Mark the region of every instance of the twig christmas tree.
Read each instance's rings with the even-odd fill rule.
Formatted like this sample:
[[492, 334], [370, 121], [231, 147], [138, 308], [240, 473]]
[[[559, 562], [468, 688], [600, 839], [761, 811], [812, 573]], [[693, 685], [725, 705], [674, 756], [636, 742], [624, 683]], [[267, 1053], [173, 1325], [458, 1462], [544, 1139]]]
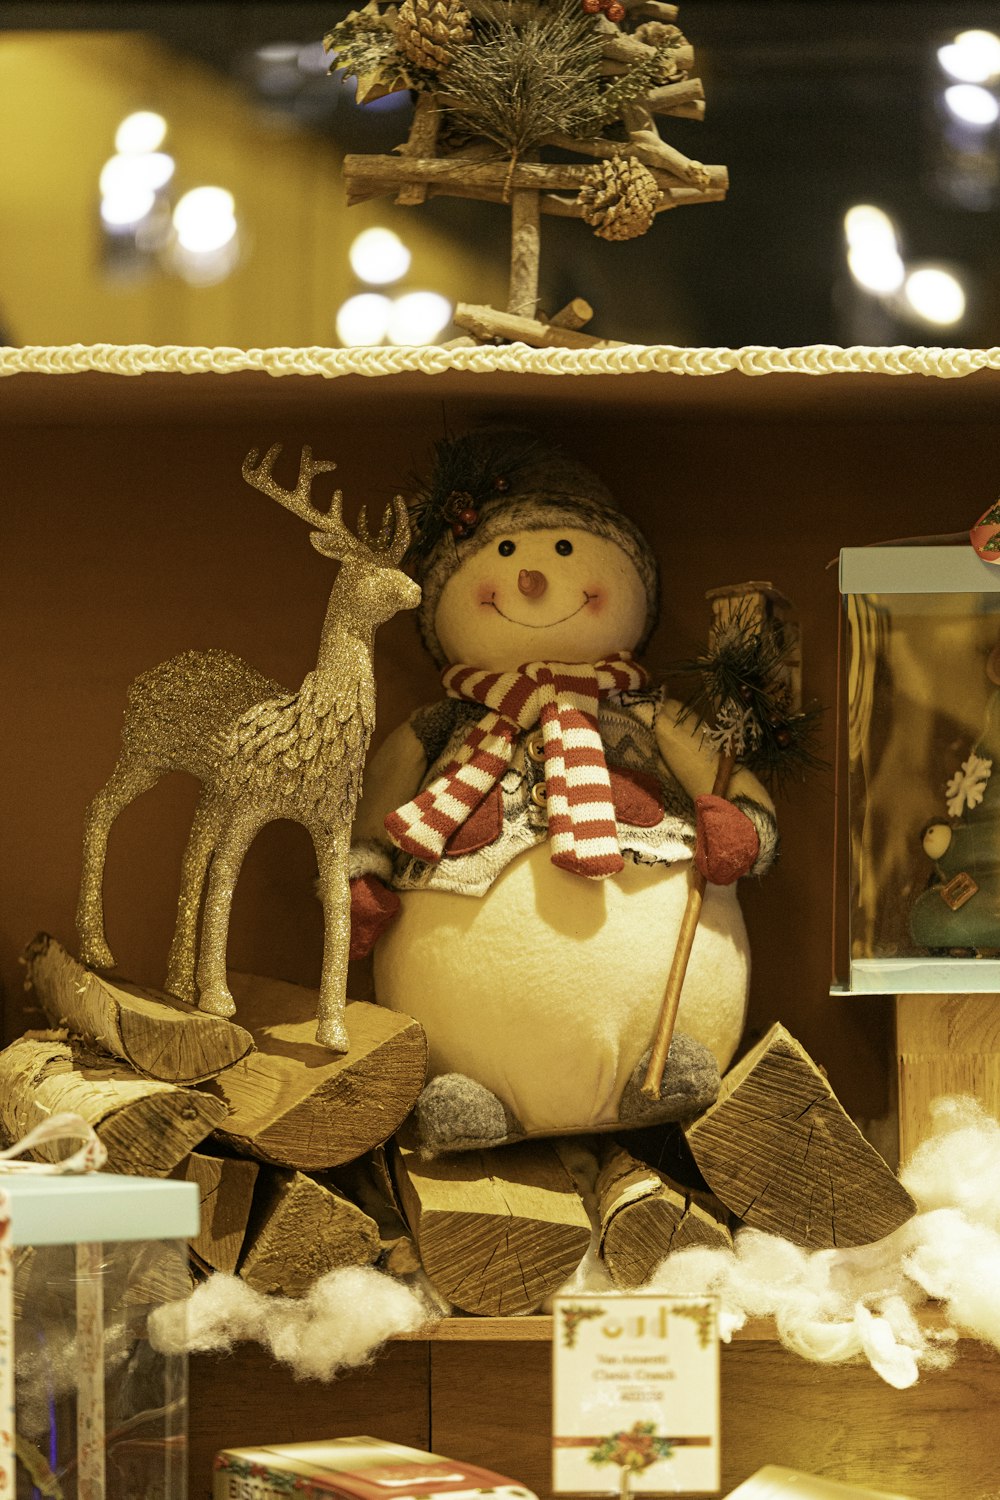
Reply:
[[677, 7], [654, 0], [405, 0], [399, 5], [370, 0], [363, 10], [353, 11], [324, 38], [335, 68], [357, 78], [357, 98], [362, 104], [403, 88], [415, 92], [416, 106], [408, 141], [392, 156], [347, 155], [343, 164], [349, 204], [393, 192], [400, 204], [419, 204], [429, 196], [452, 195], [509, 204], [512, 223], [510, 287], [506, 315], [487, 308], [460, 308], [456, 320], [480, 337], [516, 337], [535, 344], [589, 345], [599, 342], [577, 331], [591, 314], [580, 298], [547, 322], [537, 321], [541, 214], [582, 218], [602, 239], [625, 240], [647, 233], [657, 215], [680, 205], [722, 200], [729, 185], [726, 168], [693, 161], [660, 137], [657, 116], [702, 118], [705, 100], [700, 80], [692, 76], [693, 51], [676, 25]]

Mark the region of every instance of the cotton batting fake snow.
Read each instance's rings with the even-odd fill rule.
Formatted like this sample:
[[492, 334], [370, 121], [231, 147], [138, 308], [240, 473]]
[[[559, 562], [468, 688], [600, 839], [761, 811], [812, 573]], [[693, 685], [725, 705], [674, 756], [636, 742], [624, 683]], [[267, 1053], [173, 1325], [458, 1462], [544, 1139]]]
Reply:
[[295, 1299], [258, 1293], [237, 1277], [216, 1272], [187, 1298], [156, 1310], [149, 1318], [150, 1342], [163, 1353], [230, 1351], [238, 1341], [255, 1341], [270, 1351], [276, 1360], [290, 1367], [296, 1378], [329, 1380], [343, 1370], [366, 1364], [386, 1340], [396, 1334], [415, 1332], [440, 1318], [440, 1310], [421, 1292], [375, 1269], [351, 1267], [330, 1272], [318, 1279], [303, 1298]]
[[971, 1220], [1000, 1232], [1000, 1122], [993, 1118], [972, 1097], [941, 1097], [931, 1104], [932, 1135], [919, 1146], [900, 1173], [900, 1179], [922, 1211], [948, 1207], [959, 1209]]
[[[684, 1295], [713, 1294], [719, 1298], [720, 1333], [726, 1341], [751, 1318], [773, 1317], [781, 1343], [804, 1358], [821, 1363], [837, 1363], [863, 1355], [882, 1378], [898, 1389], [915, 1383], [921, 1369], [949, 1364], [958, 1334], [970, 1334], [1000, 1347], [1000, 1125], [971, 1098], [944, 1098], [932, 1105], [933, 1135], [915, 1153], [901, 1177], [920, 1211], [891, 1235], [868, 1246], [807, 1252], [776, 1236], [745, 1228], [736, 1234], [732, 1251], [691, 1248], [666, 1257], [651, 1278], [646, 1289]], [[939, 1303], [943, 1318], [933, 1329], [916, 1317], [916, 1309], [930, 1298]]]
[[[900, 1177], [919, 1208], [916, 1215], [887, 1238], [866, 1246], [809, 1252], [777, 1236], [746, 1228], [736, 1233], [733, 1250], [694, 1247], [666, 1256], [643, 1289], [682, 1296], [715, 1295], [719, 1300], [719, 1328], [726, 1342], [751, 1319], [772, 1318], [782, 1344], [808, 1360], [831, 1364], [864, 1356], [882, 1378], [899, 1390], [914, 1384], [921, 1369], [947, 1366], [961, 1332], [1000, 1346], [1000, 1125], [971, 1098], [944, 1098], [933, 1104], [933, 1136], [915, 1152]], [[257, 1293], [236, 1277], [216, 1273], [186, 1300], [161, 1308], [150, 1317], [150, 1337], [163, 1352], [227, 1351], [242, 1340], [258, 1341], [300, 1378], [330, 1379], [343, 1370], [367, 1363], [384, 1341], [395, 1334], [416, 1332], [448, 1311], [421, 1274], [404, 1283], [372, 1268], [344, 1268], [321, 1277], [301, 1300]], [[558, 1142], [563, 1161], [595, 1220], [597, 1158], [581, 1141]], [[562, 1290], [611, 1292], [607, 1269], [598, 1257], [596, 1232], [585, 1258]], [[916, 1311], [933, 1298], [943, 1315], [931, 1327]]]

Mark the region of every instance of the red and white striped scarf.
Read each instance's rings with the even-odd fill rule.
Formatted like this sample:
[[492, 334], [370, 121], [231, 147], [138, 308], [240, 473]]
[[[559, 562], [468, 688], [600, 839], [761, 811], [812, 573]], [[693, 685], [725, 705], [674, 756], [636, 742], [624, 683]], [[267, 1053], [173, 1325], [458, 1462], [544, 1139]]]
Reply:
[[648, 674], [627, 655], [617, 655], [593, 664], [530, 662], [512, 672], [498, 673], [459, 664], [446, 669], [441, 678], [449, 696], [480, 703], [492, 710], [472, 728], [454, 758], [446, 764], [440, 776], [410, 802], [386, 816], [385, 825], [391, 839], [401, 849], [426, 863], [439, 861], [449, 838], [500, 780], [511, 761], [520, 734], [540, 723], [543, 739], [549, 839], [553, 864], [574, 873], [601, 879], [623, 869], [608, 771], [598, 727], [598, 700], [646, 685]]

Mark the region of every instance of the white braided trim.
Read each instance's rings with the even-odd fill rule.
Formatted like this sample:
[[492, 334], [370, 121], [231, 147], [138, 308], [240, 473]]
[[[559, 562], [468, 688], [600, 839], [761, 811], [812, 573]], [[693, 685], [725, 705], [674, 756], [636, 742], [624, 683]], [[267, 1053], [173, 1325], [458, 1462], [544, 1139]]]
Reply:
[[107, 344], [55, 346], [0, 347], [0, 377], [29, 373], [56, 375], [92, 372], [129, 376], [158, 373], [191, 374], [261, 371], [271, 376], [303, 375], [333, 378], [345, 375], [380, 376], [415, 372], [432, 375], [452, 371], [557, 375], [630, 374], [648, 372], [705, 377], [735, 371], [751, 376], [781, 373], [815, 375], [866, 373], [958, 378], [986, 369], [1000, 369], [1000, 347], [984, 350], [925, 347], [884, 347], [817, 345], [786, 349], [754, 345], [738, 349], [632, 345], [601, 349], [537, 349], [517, 342], [506, 346], [334, 348], [321, 347], [252, 349]]

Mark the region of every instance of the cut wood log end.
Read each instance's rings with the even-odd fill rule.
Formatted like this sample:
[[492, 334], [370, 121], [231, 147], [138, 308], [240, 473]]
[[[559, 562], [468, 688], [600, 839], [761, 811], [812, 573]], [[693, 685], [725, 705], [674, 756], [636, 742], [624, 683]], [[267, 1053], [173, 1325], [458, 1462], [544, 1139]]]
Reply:
[[531, 1313], [566, 1280], [579, 1263], [590, 1242], [592, 1226], [568, 1172], [550, 1145], [533, 1144], [422, 1161], [416, 1154], [398, 1150], [395, 1157], [400, 1198], [426, 1274], [445, 1299], [467, 1312], [491, 1317]]
[[[83, 1044], [53, 1036], [21, 1039], [0, 1053], [0, 1125], [9, 1138], [19, 1139], [39, 1122], [65, 1110], [82, 1115], [95, 1130], [108, 1152], [108, 1170], [128, 1175], [165, 1176], [225, 1118], [226, 1107], [221, 1101], [162, 1082], [143, 1079], [124, 1062], [99, 1053]], [[57, 1159], [59, 1147], [42, 1147], [38, 1154], [45, 1159]]]
[[264, 1172], [247, 1235], [247, 1247], [238, 1268], [238, 1275], [257, 1291], [295, 1296], [305, 1293], [319, 1277], [341, 1267], [373, 1265], [382, 1251], [375, 1221], [342, 1195], [301, 1172]]
[[201, 1210], [199, 1232], [191, 1242], [191, 1249], [198, 1263], [210, 1269], [229, 1274], [234, 1272], [243, 1249], [259, 1168], [256, 1162], [193, 1152], [175, 1174], [198, 1184]]
[[635, 1160], [620, 1145], [606, 1148], [596, 1186], [600, 1229], [599, 1254], [617, 1287], [627, 1289], [644, 1285], [664, 1258], [675, 1251], [693, 1246], [730, 1249], [733, 1241], [726, 1224], [726, 1210], [712, 1196], [681, 1187], [666, 1174]]
[[252, 1037], [242, 1027], [193, 1008], [172, 997], [87, 968], [50, 935], [41, 932], [25, 949], [26, 981], [51, 1021], [128, 1063], [142, 1076], [183, 1086], [206, 1081], [233, 1066], [252, 1050]]
[[718, 1100], [684, 1131], [701, 1173], [721, 1201], [746, 1224], [781, 1235], [809, 1249], [867, 1244], [892, 1232], [914, 1214], [915, 1205], [894, 1174], [841, 1107], [823, 1073], [797, 1041], [779, 1024], [724, 1078]]
[[352, 1047], [346, 1055], [334, 1055], [314, 1043], [316, 992], [280, 981], [235, 975], [230, 980], [240, 1013], [246, 1020], [258, 1050], [205, 1088], [226, 1103], [230, 1112], [220, 1136], [231, 1149], [269, 1164], [319, 1172], [353, 1160], [389, 1138], [410, 1111], [422, 1087], [426, 1069], [426, 1040], [421, 1027], [411, 1018], [365, 1002], [349, 1003], [345, 1017]]

